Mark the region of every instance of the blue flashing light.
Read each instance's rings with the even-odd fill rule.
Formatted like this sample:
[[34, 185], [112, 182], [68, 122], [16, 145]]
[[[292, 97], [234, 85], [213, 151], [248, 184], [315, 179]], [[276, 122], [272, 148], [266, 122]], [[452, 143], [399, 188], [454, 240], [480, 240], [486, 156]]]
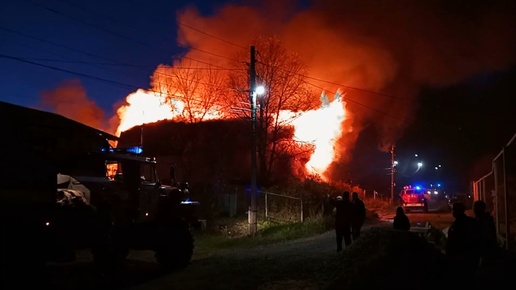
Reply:
[[114, 152], [114, 149], [111, 147], [109, 147], [105, 148], [107, 147], [102, 147], [101, 150], [101, 152], [112, 152], [110, 153]]
[[140, 154], [143, 152], [143, 148], [139, 146], [133, 146], [135, 147], [130, 147], [126, 149], [126, 151], [127, 153]]
[[441, 187], [441, 184], [439, 183], [438, 182], [437, 187]]
[[99, 150], [102, 152], [109, 153], [126, 153], [138, 155], [143, 153], [143, 148], [140, 146], [132, 146], [134, 147], [122, 148], [103, 147]]

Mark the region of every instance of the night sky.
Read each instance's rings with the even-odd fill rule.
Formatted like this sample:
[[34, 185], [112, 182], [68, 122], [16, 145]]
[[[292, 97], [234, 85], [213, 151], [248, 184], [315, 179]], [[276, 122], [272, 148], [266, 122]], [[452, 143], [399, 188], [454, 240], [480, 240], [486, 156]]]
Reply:
[[[345, 94], [347, 108], [353, 115], [353, 132], [346, 133], [338, 148], [340, 152], [334, 179], [351, 180], [370, 189], [384, 191], [390, 163], [389, 146], [396, 144], [396, 159], [400, 161], [397, 184], [442, 179], [451, 187], [462, 189], [468, 181], [468, 169], [478, 160], [497, 154], [515, 132], [515, 98], [516, 36], [514, 32], [516, 11], [514, 1], [342, 1], [332, 0], [308, 1], [136, 1], [3, 0], [0, 12], [0, 71], [2, 87], [1, 101], [52, 111], [102, 129], [112, 129], [109, 122], [127, 95], [140, 88], [149, 89], [152, 73], [160, 65], [175, 65], [188, 58], [225, 66], [225, 57], [248, 46], [257, 35], [278, 34], [289, 49], [299, 54], [306, 63], [314, 87], [333, 92], [340, 88]], [[416, 161], [415, 154], [426, 166], [417, 172], [410, 166]], [[431, 170], [437, 165], [443, 165], [439, 174]]]

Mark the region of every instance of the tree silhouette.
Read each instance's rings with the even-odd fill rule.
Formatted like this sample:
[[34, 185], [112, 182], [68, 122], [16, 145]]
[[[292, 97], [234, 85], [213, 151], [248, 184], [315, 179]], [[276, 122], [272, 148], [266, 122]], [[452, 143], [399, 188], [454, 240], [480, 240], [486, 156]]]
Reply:
[[[265, 94], [257, 99], [258, 106], [257, 123], [257, 142], [259, 173], [260, 183], [265, 184], [271, 181], [272, 173], [278, 162], [285, 162], [285, 157], [289, 156], [291, 164], [297, 154], [302, 155], [314, 147], [297, 144], [293, 139], [293, 132], [291, 122], [300, 112], [315, 108], [319, 103], [318, 97], [308, 87], [306, 80], [307, 69], [298, 55], [287, 50], [277, 37], [259, 38], [255, 40], [257, 55], [256, 60], [257, 84], [265, 86]], [[233, 90], [234, 96], [228, 99], [232, 104], [231, 108], [238, 108], [227, 113], [250, 119], [250, 109], [241, 108], [249, 103], [249, 90]], [[234, 70], [230, 75], [230, 86], [234, 88], [249, 88], [249, 75], [248, 70]], [[249, 57], [243, 54], [236, 57], [242, 60]], [[241, 61], [238, 66], [247, 66], [246, 61]]]
[[206, 66], [202, 67], [191, 61], [184, 60], [171, 66], [160, 65], [155, 71], [151, 79], [154, 90], [165, 94], [165, 102], [173, 108], [179, 115], [176, 120], [192, 123], [197, 123], [209, 119], [220, 118], [224, 116], [221, 113], [222, 100], [230, 90], [225, 86], [227, 74], [223, 73], [219, 70]]

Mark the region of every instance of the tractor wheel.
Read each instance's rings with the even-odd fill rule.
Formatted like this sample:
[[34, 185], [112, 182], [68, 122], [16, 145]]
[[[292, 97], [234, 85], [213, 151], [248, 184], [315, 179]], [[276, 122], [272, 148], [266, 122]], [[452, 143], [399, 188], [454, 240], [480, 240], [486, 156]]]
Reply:
[[103, 274], [108, 275], [113, 274], [120, 270], [123, 266], [126, 258], [129, 252], [129, 248], [123, 238], [124, 236], [121, 234], [119, 226], [113, 225], [112, 218], [108, 215], [100, 214], [95, 216], [96, 219], [93, 224], [90, 235], [92, 247], [91, 246], [91, 251], [96, 268]]
[[155, 254], [156, 262], [165, 268], [173, 270], [183, 268], [187, 266], [192, 258], [194, 246], [194, 242], [192, 234], [187, 223], [182, 221], [178, 221], [167, 225], [161, 226], [159, 230], [156, 252]]

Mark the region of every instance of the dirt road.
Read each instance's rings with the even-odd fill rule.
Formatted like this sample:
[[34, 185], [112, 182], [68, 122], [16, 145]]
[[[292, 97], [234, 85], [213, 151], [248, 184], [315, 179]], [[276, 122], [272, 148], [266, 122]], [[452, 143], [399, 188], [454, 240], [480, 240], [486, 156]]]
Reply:
[[[52, 289], [100, 289], [104, 288], [141, 290], [146, 289], [299, 289], [325, 289], [342, 269], [335, 269], [339, 257], [336, 252], [335, 235], [333, 231], [329, 231], [320, 235], [278, 244], [246, 249], [236, 249], [220, 251], [207, 257], [198, 257], [194, 255], [192, 262], [186, 269], [173, 273], [161, 273], [154, 261], [153, 252], [131, 252], [127, 262], [127, 268], [114, 280], [107, 280], [96, 275], [91, 260], [87, 253], [82, 253], [77, 262], [70, 265], [58, 265], [49, 267]], [[411, 213], [409, 216], [412, 222], [431, 222], [437, 227], [445, 228], [453, 220], [450, 213]], [[363, 230], [367, 230], [373, 226], [391, 226], [389, 216], [385, 216], [384, 221], [366, 224]]]
[[[324, 289], [334, 278], [339, 271], [332, 266], [337, 264], [338, 256], [336, 249], [334, 231], [329, 231], [317, 236], [278, 244], [246, 249], [223, 250], [207, 257], [198, 258], [194, 255], [192, 262], [186, 269], [173, 273], [160, 273], [159, 269], [155, 263], [152, 252], [132, 252], [129, 257], [126, 270], [113, 280], [104, 279], [95, 273], [91, 259], [87, 253], [82, 253], [77, 262], [70, 265], [55, 265], [49, 267], [49, 274], [51, 278], [51, 289], [131, 289], [135, 290], [144, 289], [290, 289]], [[389, 226], [390, 222], [379, 222], [373, 226]], [[374, 225], [368, 224], [364, 226], [364, 231]]]

